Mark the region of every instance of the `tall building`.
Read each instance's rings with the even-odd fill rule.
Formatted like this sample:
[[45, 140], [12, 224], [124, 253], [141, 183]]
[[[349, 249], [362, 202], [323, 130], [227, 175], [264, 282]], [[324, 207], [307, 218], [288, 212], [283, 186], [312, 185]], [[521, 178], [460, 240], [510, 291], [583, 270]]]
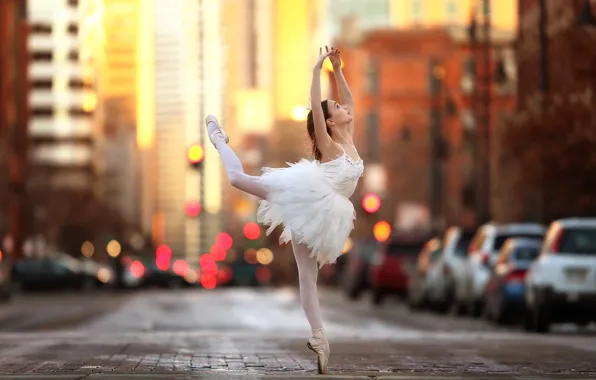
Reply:
[[[186, 0], [175, 2], [168, 0], [154, 0], [154, 47], [155, 60], [154, 77], [155, 110], [156, 204], [157, 222], [162, 230], [163, 243], [168, 244], [175, 255], [185, 257], [192, 262], [197, 262], [199, 255], [207, 250], [221, 228], [219, 214], [221, 206], [221, 179], [219, 159], [210, 144], [205, 132], [204, 119], [208, 113], [220, 114], [222, 101], [223, 63], [221, 56], [220, 27], [220, 3], [216, 0]], [[190, 168], [186, 154], [187, 148], [199, 141], [207, 151], [203, 167], [198, 171]], [[185, 213], [185, 205], [191, 201], [201, 201], [202, 209], [200, 218], [190, 218]]]
[[31, 109], [30, 130], [33, 158], [36, 169], [34, 184], [45, 188], [90, 191], [95, 191], [98, 157], [94, 145], [100, 136], [97, 116], [95, 112], [97, 103], [97, 70], [101, 57], [101, 45], [103, 40], [101, 22], [102, 3], [98, 0], [83, 0], [79, 1], [65, 0], [28, 0], [30, 26], [29, 46], [31, 53], [29, 72], [31, 88], [29, 101]]

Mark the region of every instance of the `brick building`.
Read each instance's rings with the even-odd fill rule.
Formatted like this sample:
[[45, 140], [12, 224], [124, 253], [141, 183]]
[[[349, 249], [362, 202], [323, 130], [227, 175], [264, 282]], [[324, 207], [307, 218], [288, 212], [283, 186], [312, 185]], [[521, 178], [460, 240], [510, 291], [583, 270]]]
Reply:
[[[516, 114], [512, 118], [512, 123], [526, 122], [516, 130], [526, 132], [529, 136], [516, 135], [514, 129], [509, 139], [501, 140], [498, 155], [498, 172], [502, 179], [501, 186], [496, 190], [492, 206], [495, 219], [502, 221], [539, 220], [544, 222], [567, 213], [574, 213], [571, 202], [576, 196], [565, 190], [565, 194], [556, 192], [557, 182], [565, 182], [562, 177], [551, 172], [544, 179], [534, 180], [528, 173], [539, 172], [542, 167], [550, 170], [542, 149], [549, 142], [542, 136], [551, 135], [560, 149], [553, 161], [559, 163], [574, 159], [568, 154], [563, 154], [572, 126], [579, 122], [586, 131], [594, 121], [593, 111], [596, 107], [595, 97], [588, 100], [592, 114], [579, 112], [572, 105], [573, 101], [596, 90], [596, 23], [589, 5], [594, 9], [596, 2], [588, 0], [550, 1], [531, 0], [519, 0], [519, 20], [518, 39], [516, 48], [518, 80], [518, 105]], [[514, 158], [508, 148], [516, 140], [524, 140], [526, 156]], [[589, 155], [586, 151], [573, 166], [575, 176], [594, 177], [587, 172], [578, 171], [583, 163], [589, 162]], [[562, 208], [553, 205], [559, 195], [564, 204]], [[586, 203], [577, 209], [588, 209]], [[507, 134], [507, 125], [504, 129], [500, 134]], [[530, 156], [542, 158], [531, 161]], [[580, 23], [582, 17], [589, 22]], [[571, 147], [570, 152], [579, 152]], [[561, 133], [555, 137], [557, 129]]]
[[[475, 55], [471, 49], [467, 29], [463, 27], [372, 31], [355, 40], [341, 42], [342, 55], [345, 62], [344, 71], [356, 100], [356, 143], [367, 166], [363, 180], [353, 202], [359, 203], [362, 196], [370, 191], [381, 192], [383, 206], [377, 215], [359, 218], [357, 233], [369, 234], [371, 223], [379, 219], [386, 219], [399, 228], [412, 227], [422, 229], [454, 224], [472, 225], [476, 223], [474, 190], [476, 186], [476, 178], [474, 150], [478, 143], [474, 106], [476, 102]], [[515, 95], [511, 85], [512, 75], [504, 85], [494, 89], [491, 106], [492, 126], [515, 104]], [[512, 60], [508, 50], [512, 40], [512, 33], [494, 31], [491, 36], [492, 45], [490, 70], [494, 72], [498, 60]], [[377, 187], [383, 176], [385, 185], [384, 190]], [[384, 174], [378, 177], [379, 167]], [[359, 208], [359, 214], [366, 214]]]

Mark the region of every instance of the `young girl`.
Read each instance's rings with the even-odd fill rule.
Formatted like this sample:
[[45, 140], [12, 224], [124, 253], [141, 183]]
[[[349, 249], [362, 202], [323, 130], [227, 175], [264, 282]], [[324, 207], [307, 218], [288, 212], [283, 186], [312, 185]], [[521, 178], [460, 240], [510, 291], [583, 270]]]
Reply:
[[[220, 154], [231, 185], [243, 191], [261, 198], [257, 216], [258, 221], [269, 226], [267, 234], [281, 224], [284, 228], [279, 243], [291, 241], [298, 269], [301, 303], [312, 330], [312, 335], [306, 346], [316, 353], [319, 373], [326, 373], [330, 351], [329, 344], [324, 331], [317, 291], [317, 268], [327, 263], [334, 263], [339, 256], [352, 229], [356, 211], [349, 199], [355, 190], [359, 179], [363, 175], [364, 165], [356, 150], [353, 140], [354, 122], [354, 106], [352, 96], [341, 70], [340, 51], [326, 48], [325, 52], [320, 49], [319, 58], [314, 66], [310, 96], [312, 107], [307, 119], [307, 130], [312, 143], [313, 162], [305, 159], [286, 168], [263, 168], [263, 176], [250, 176], [244, 173], [241, 162], [228, 145], [229, 138], [214, 116], [210, 115], [205, 119], [210, 139]], [[321, 100], [320, 71], [326, 58], [332, 62], [337, 85], [343, 106], [333, 100]]]

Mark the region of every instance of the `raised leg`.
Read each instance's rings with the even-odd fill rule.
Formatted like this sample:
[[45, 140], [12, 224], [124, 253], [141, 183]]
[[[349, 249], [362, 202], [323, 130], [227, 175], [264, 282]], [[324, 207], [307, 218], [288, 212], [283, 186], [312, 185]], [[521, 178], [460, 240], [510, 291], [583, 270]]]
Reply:
[[220, 127], [215, 119], [211, 120], [208, 119], [207, 124], [208, 133], [211, 139], [219, 153], [231, 185], [238, 189], [263, 199], [267, 199], [267, 189], [258, 181], [259, 177], [247, 175], [244, 171], [240, 160], [226, 142], [223, 136], [219, 130]]

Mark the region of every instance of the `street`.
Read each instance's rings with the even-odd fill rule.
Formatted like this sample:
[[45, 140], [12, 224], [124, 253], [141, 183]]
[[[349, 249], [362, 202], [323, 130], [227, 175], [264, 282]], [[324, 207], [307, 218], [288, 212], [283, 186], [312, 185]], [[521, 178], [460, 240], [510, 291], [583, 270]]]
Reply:
[[[121, 294], [112, 293], [23, 296], [0, 310], [0, 378], [25, 379], [179, 378], [220, 379], [303, 378], [317, 376], [315, 359], [305, 344], [309, 331], [294, 288], [250, 289], [155, 291]], [[535, 378], [593, 378], [596, 374], [596, 338], [591, 332], [561, 332], [548, 335], [529, 335], [515, 329], [494, 328], [484, 321], [412, 312], [397, 302], [389, 302], [375, 310], [367, 298], [352, 303], [336, 290], [321, 290], [321, 296], [332, 352], [328, 379], [391, 379], [424, 378], [429, 375], [448, 378], [472, 377], [509, 378], [516, 376]]]

